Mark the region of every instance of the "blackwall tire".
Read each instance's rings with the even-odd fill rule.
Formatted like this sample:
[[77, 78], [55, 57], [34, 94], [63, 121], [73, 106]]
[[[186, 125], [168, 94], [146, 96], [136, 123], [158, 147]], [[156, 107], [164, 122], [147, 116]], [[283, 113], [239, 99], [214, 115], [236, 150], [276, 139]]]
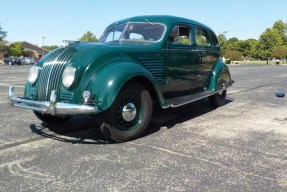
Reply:
[[220, 92], [208, 97], [210, 105], [214, 108], [217, 108], [223, 105], [224, 105], [226, 97], [226, 95], [227, 91], [225, 90], [221, 92]]
[[149, 125], [152, 115], [153, 108], [152, 101], [150, 94], [147, 89], [140, 84], [135, 82], [129, 83], [123, 88], [111, 107], [107, 111], [103, 113], [102, 117], [102, 121], [101, 130], [106, 137], [113, 141], [118, 142], [123, 142], [132, 140], [142, 136], [142, 135]]

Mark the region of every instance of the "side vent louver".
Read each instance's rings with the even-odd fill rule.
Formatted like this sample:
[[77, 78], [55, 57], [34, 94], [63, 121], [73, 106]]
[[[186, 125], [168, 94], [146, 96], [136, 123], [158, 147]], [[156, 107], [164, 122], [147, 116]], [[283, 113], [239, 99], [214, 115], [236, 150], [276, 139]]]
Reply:
[[162, 59], [141, 59], [139, 60], [143, 65], [153, 76], [157, 84], [162, 84], [163, 80], [164, 72], [164, 60]]

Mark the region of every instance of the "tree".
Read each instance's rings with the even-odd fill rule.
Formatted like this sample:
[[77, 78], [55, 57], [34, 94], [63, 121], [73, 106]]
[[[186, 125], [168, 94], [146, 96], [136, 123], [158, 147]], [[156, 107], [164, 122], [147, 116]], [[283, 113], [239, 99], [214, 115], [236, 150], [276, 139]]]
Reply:
[[92, 32], [88, 31], [86, 33], [82, 35], [82, 36], [79, 40], [79, 41], [86, 42], [98, 42], [98, 40], [94, 34]]
[[287, 34], [286, 36], [287, 28], [287, 23], [285, 23], [281, 20], [276, 21], [273, 25], [272, 30], [276, 31], [281, 38], [281, 39], [284, 45], [285, 44], [286, 46], [287, 42]]
[[287, 46], [281, 46], [277, 48], [273, 51], [271, 56], [274, 58], [280, 59], [287, 58]]
[[7, 34], [7, 32], [2, 30], [4, 29], [0, 26], [0, 41], [3, 41], [5, 38]]
[[282, 32], [287, 29], [287, 23], [285, 23], [281, 20], [277, 20], [279, 21], [274, 22], [272, 29], [277, 30]]
[[21, 42], [17, 42], [12, 44], [11, 44], [9, 48], [9, 54], [12, 56], [20, 56], [24, 55], [24, 49]]
[[59, 46], [55, 45], [50, 45], [52, 46], [45, 45], [47, 46], [42, 46], [43, 49], [49, 50], [53, 50], [59, 48]]
[[255, 56], [256, 44], [257, 46], [258, 41], [255, 39], [249, 39], [245, 40], [240, 40], [237, 44], [237, 48], [238, 46], [237, 51], [238, 51], [242, 52], [244, 57], [248, 57], [251, 58]]
[[227, 48], [227, 40], [225, 35], [221, 33], [218, 35], [218, 40], [220, 44], [221, 54], [221, 56], [225, 55], [225, 52]]
[[256, 54], [257, 58], [264, 59], [266, 59], [268, 65], [268, 60], [271, 56], [274, 49], [278, 46], [283, 45], [283, 43], [281, 38], [277, 31], [269, 28], [267, 28], [264, 33], [261, 34], [259, 40], [259, 42], [256, 47]]
[[4, 29], [0, 26], [0, 51], [6, 51], [8, 48], [7, 44], [8, 42], [4, 40], [7, 34], [7, 32], [2, 30]]
[[8, 45], [7, 47], [8, 42], [4, 40], [0, 41], [0, 51], [2, 52], [7, 51], [8, 47]]
[[243, 53], [239, 51], [235, 50], [226, 50], [225, 55], [226, 58], [231, 60], [234, 61], [241, 61], [242, 59]]
[[238, 38], [234, 37], [233, 37], [229, 39], [228, 38], [227, 45], [228, 50], [238, 50], [239, 49], [238, 45], [239, 41]]

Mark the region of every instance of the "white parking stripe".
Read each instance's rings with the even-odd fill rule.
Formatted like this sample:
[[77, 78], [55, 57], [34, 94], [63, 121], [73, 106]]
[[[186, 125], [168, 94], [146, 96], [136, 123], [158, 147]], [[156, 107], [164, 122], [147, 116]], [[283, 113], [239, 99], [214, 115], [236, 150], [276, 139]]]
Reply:
[[[0, 86], [9, 87], [11, 85], [4, 84], [0, 84]], [[17, 87], [24, 88], [26, 86], [14, 85], [13, 86], [13, 87]]]
[[1, 70], [0, 73], [10, 72], [17, 73], [28, 73], [28, 71], [26, 70], [16, 70], [10, 69], [12, 70]]

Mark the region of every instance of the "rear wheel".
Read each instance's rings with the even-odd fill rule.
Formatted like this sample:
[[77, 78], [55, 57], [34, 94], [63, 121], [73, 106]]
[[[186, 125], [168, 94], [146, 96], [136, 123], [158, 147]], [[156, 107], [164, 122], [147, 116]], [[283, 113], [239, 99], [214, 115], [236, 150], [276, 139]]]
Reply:
[[150, 95], [147, 89], [140, 84], [135, 82], [131, 82], [124, 87], [111, 107], [107, 111], [103, 113], [103, 121], [101, 127], [101, 131], [110, 139], [117, 142], [122, 142], [131, 140], [140, 137], [149, 125], [152, 115], [152, 100]]
[[43, 114], [39, 112], [35, 111], [33, 111], [34, 113], [38, 118], [39, 119], [44, 122], [48, 124], [58, 124], [63, 123], [67, 121], [72, 117], [70, 116], [61, 117], [59, 116], [55, 116], [47, 114]]
[[228, 92], [225, 90], [222, 91], [217, 93], [213, 95], [208, 97], [210, 105], [215, 108], [222, 106], [224, 103], [226, 98], [226, 94]]

